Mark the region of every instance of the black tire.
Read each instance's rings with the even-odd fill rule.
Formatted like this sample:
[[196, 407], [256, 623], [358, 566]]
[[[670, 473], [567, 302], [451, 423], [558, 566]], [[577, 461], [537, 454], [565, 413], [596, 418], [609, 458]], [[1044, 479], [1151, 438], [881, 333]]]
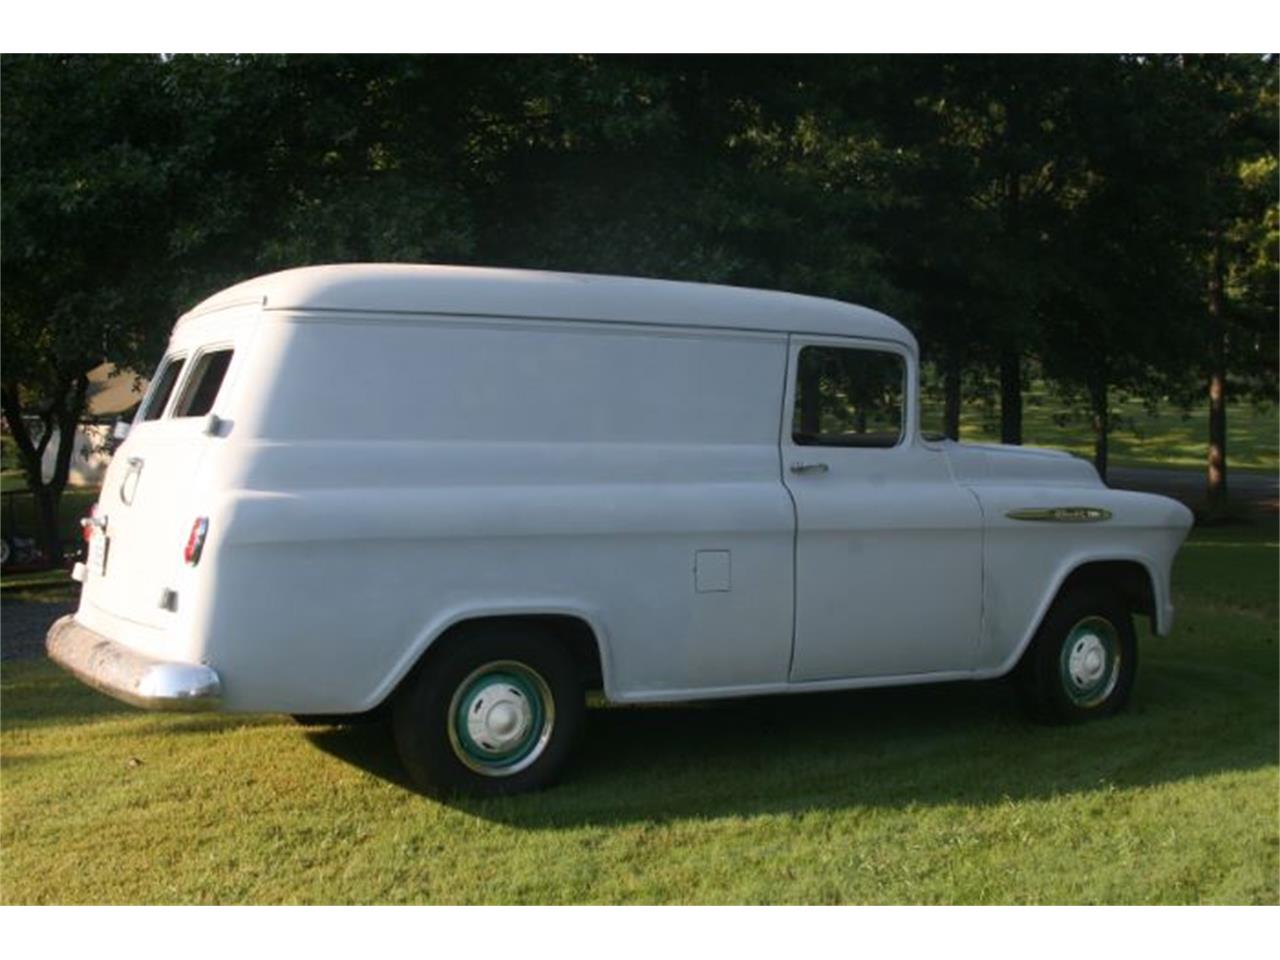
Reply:
[[1040, 722], [1062, 724], [1112, 715], [1125, 706], [1131, 694], [1137, 667], [1137, 644], [1130, 611], [1118, 592], [1101, 583], [1079, 584], [1054, 601], [1021, 662], [1018, 677], [1025, 704], [1033, 717]]
[[[565, 767], [580, 730], [585, 712], [585, 692], [570, 651], [553, 634], [533, 624], [467, 626], [444, 640], [442, 649], [431, 651], [399, 691], [393, 707], [392, 727], [398, 752], [409, 778], [421, 791], [431, 794], [503, 795], [541, 789], [555, 781]], [[495, 733], [512, 737], [505, 753], [502, 741], [485, 739]], [[478, 719], [475, 728], [462, 720], [464, 714], [498, 720]]]

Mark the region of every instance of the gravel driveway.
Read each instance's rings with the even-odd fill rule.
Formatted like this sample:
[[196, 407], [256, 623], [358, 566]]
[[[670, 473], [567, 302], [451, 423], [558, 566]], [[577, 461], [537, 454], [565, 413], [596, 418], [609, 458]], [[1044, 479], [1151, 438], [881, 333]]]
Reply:
[[44, 638], [50, 626], [57, 618], [73, 611], [76, 605], [72, 603], [56, 603], [7, 601], [0, 604], [0, 660], [30, 659], [44, 656]]

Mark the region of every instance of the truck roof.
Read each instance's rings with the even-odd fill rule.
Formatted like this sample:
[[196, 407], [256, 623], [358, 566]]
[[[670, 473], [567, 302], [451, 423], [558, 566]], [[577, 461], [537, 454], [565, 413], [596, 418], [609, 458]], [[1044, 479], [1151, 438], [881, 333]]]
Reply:
[[877, 311], [835, 300], [775, 291], [697, 283], [613, 276], [459, 266], [395, 264], [342, 264], [298, 268], [265, 275], [234, 285], [201, 302], [179, 320], [240, 303], [259, 302], [265, 311], [335, 311], [359, 314], [392, 314], [406, 317], [435, 315], [596, 321], [864, 337], [916, 345], [913, 337], [900, 323]]

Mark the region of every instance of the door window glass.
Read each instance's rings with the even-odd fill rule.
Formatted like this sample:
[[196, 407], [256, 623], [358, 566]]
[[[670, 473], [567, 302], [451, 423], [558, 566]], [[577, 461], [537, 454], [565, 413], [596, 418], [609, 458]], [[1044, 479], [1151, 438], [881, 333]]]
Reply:
[[150, 421], [158, 419], [162, 415], [185, 363], [185, 358], [178, 357], [169, 359], [162, 363], [161, 370], [155, 381], [155, 387], [147, 401], [141, 417], [142, 421]]
[[903, 426], [905, 365], [902, 357], [896, 353], [865, 349], [814, 346], [802, 348], [799, 354], [793, 422], [793, 442], [798, 445], [886, 448], [896, 446], [901, 441]]
[[197, 360], [184, 388], [174, 412], [174, 417], [196, 417], [205, 415], [211, 410], [231, 360], [233, 351], [228, 349], [205, 352]]

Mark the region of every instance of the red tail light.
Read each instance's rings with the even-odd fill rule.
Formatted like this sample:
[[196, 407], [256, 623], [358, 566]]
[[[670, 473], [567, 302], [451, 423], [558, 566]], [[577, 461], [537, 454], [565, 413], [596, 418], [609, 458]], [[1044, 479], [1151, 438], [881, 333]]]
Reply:
[[195, 520], [192, 527], [184, 549], [184, 560], [187, 564], [192, 566], [196, 565], [199, 561], [207, 535], [209, 523], [208, 518], [200, 517]]
[[83, 539], [87, 543], [91, 540], [96, 526], [97, 526], [98, 504], [94, 503], [86, 513], [81, 521], [82, 535]]

